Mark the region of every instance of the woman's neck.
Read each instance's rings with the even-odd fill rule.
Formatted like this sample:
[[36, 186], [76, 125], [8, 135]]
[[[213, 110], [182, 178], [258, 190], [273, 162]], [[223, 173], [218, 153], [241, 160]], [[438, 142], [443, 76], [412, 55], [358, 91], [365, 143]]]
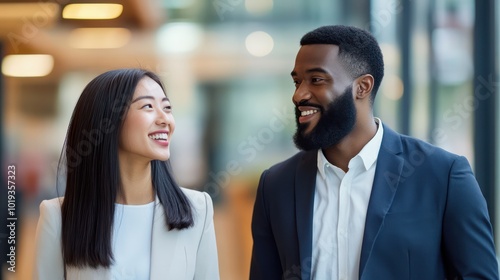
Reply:
[[120, 160], [120, 166], [121, 186], [120, 191], [117, 195], [116, 203], [136, 205], [146, 204], [154, 200], [155, 198], [152, 182], [151, 171], [151, 162], [141, 162]]

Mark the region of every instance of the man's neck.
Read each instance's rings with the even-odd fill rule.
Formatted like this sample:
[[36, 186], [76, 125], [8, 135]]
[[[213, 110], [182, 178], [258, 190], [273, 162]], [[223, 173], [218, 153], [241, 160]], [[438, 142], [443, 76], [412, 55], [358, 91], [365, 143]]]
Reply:
[[348, 167], [350, 160], [358, 154], [363, 148], [375, 135], [377, 131], [378, 125], [372, 117], [372, 122], [366, 122], [362, 124], [357, 123], [351, 132], [338, 143], [331, 147], [322, 150], [327, 160], [332, 164], [340, 168], [345, 172], [348, 172]]

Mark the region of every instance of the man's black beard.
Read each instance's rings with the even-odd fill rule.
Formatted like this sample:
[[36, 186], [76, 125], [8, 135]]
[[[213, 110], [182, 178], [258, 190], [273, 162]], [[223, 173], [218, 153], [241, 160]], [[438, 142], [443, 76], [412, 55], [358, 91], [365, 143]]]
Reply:
[[[297, 130], [293, 138], [295, 144], [299, 149], [307, 151], [309, 150], [326, 149], [338, 143], [351, 132], [354, 127], [356, 120], [356, 110], [352, 93], [352, 86], [348, 86], [344, 91], [343, 94], [334, 101], [329, 104], [327, 109], [320, 108], [321, 117], [316, 126], [308, 133], [305, 132], [310, 125], [309, 123], [299, 124], [300, 111], [297, 108], [295, 109], [296, 115]], [[299, 104], [305, 106], [310, 106], [313, 104]]]

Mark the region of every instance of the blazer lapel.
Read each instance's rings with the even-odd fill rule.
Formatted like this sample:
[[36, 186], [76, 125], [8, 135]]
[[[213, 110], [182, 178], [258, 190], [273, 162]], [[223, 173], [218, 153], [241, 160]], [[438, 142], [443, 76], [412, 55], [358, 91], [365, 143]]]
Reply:
[[301, 269], [302, 279], [310, 279], [312, 250], [312, 236], [314, 201], [314, 196], [317, 166], [317, 151], [311, 152], [313, 151], [304, 153], [304, 154], [297, 166], [295, 181], [295, 201], [296, 205], [295, 210], [299, 248], [299, 258]]
[[359, 276], [361, 279], [366, 263], [369, 258], [375, 241], [384, 219], [390, 207], [399, 184], [404, 163], [404, 159], [398, 155], [402, 152], [402, 147], [399, 135], [384, 125], [384, 133], [382, 142], [377, 161], [377, 165], [371, 194], [367, 211], [360, 261]]

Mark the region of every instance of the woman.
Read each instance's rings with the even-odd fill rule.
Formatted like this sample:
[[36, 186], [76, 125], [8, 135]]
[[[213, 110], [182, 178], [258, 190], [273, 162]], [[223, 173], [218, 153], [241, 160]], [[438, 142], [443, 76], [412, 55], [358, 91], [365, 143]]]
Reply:
[[170, 156], [169, 146], [175, 125], [170, 102], [158, 77], [150, 72], [138, 69], [122, 69], [107, 72], [98, 76], [87, 85], [78, 101], [70, 122], [60, 164], [60, 170], [66, 174], [66, 189], [64, 198], [43, 201], [40, 206], [40, 217], [37, 229], [37, 242], [35, 279], [176, 279], [219, 279], [216, 245], [213, 221], [213, 208], [211, 199], [207, 194], [179, 187], [173, 178], [168, 160]]

